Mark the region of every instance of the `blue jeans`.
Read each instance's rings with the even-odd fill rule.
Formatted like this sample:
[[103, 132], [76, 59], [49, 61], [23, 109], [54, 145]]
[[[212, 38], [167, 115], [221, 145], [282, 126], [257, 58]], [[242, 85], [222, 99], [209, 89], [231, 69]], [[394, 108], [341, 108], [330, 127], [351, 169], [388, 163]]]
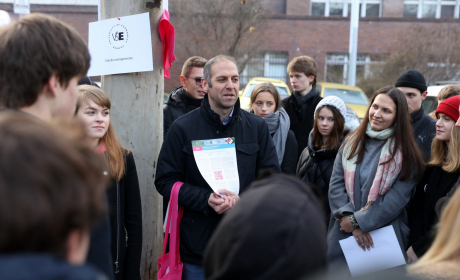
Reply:
[[188, 263], [183, 262], [182, 280], [204, 280], [204, 271], [202, 267], [201, 266]]

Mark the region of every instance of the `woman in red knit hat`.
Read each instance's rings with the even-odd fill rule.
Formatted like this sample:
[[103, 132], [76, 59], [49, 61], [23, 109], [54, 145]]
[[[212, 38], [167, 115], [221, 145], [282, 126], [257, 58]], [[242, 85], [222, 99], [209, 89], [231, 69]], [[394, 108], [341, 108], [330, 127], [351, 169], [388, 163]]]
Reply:
[[410, 262], [414, 262], [424, 254], [430, 246], [434, 238], [433, 227], [438, 221], [434, 206], [438, 200], [449, 192], [457, 181], [460, 175], [460, 149], [458, 148], [460, 143], [460, 128], [456, 127], [455, 124], [459, 118], [460, 96], [455, 96], [447, 99], [441, 103], [436, 111], [437, 122], [436, 125], [436, 136], [432, 143], [432, 149], [431, 158], [425, 171], [423, 177], [417, 186], [415, 195], [411, 203], [408, 211], [410, 232], [409, 242], [410, 246], [406, 253]]

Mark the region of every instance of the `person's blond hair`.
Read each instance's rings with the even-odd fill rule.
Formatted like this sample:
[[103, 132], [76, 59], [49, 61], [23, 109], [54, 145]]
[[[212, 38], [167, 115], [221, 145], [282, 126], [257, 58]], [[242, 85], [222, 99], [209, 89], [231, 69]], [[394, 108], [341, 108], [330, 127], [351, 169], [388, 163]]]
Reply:
[[[129, 150], [122, 146], [122, 145], [117, 138], [111, 120], [108, 129], [100, 141], [104, 143], [106, 150], [104, 156], [108, 165], [110, 174], [113, 179], [119, 181], [125, 173], [124, 152]], [[75, 114], [77, 114], [79, 109], [90, 100], [91, 100], [101, 107], [111, 109], [111, 103], [107, 94], [101, 89], [95, 86], [87, 85], [78, 85], [79, 94]]]
[[460, 149], [458, 148], [460, 144], [460, 130], [457, 126], [453, 126], [451, 132], [451, 137], [449, 142], [439, 140], [434, 137], [432, 144], [432, 149], [431, 158], [427, 165], [436, 166], [440, 166], [445, 171], [450, 173], [454, 172], [460, 168]]
[[408, 269], [410, 273], [417, 273], [417, 271], [423, 267], [426, 267], [436, 263], [450, 261], [460, 263], [460, 239], [458, 235], [460, 231], [460, 192], [457, 190], [452, 197], [442, 213], [434, 242], [422, 258], [414, 264], [409, 267]]
[[449, 85], [445, 87], [441, 89], [441, 90], [438, 94], [437, 99], [439, 103], [451, 97], [458, 95], [460, 95], [460, 85]]

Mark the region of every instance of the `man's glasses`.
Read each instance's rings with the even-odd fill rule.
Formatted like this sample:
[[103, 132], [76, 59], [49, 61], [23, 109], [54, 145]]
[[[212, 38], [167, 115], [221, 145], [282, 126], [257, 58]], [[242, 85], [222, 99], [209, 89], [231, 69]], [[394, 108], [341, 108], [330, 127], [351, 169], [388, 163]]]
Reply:
[[201, 85], [201, 83], [202, 77], [193, 77], [185, 76], [186, 78], [190, 78], [195, 80], [196, 85], [202, 86]]

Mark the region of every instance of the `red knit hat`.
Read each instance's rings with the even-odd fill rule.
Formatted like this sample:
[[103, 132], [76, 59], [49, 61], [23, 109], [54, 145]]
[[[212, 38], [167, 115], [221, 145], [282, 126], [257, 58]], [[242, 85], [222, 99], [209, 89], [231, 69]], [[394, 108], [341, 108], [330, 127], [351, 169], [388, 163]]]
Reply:
[[442, 113], [448, 116], [453, 120], [454, 120], [456, 123], [459, 118], [459, 114], [460, 98], [459, 96], [454, 96], [447, 99], [440, 103], [437, 110], [436, 111], [436, 116], [438, 116], [438, 113]]

